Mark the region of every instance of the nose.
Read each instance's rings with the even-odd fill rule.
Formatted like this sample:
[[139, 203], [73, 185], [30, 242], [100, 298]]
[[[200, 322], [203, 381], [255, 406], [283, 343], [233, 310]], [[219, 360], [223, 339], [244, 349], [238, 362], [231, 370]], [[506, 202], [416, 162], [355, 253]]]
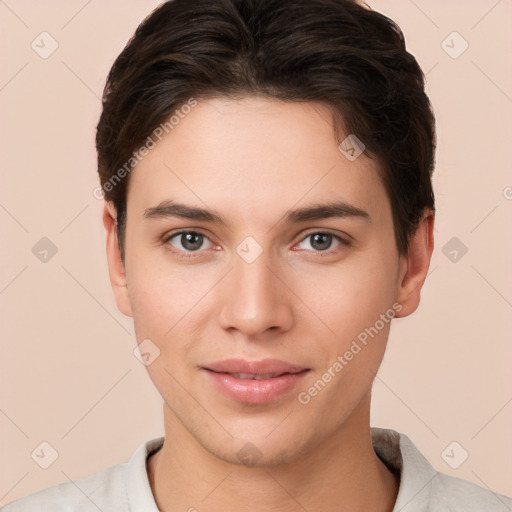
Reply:
[[266, 256], [265, 251], [254, 261], [249, 263], [237, 255], [234, 255], [233, 268], [222, 285], [221, 294], [222, 306], [220, 312], [220, 322], [223, 329], [227, 330], [238, 331], [248, 338], [256, 338], [266, 336], [271, 332], [283, 332], [291, 329], [294, 320], [292, 299], [293, 295], [287, 287], [287, 281], [272, 264], [271, 258]]

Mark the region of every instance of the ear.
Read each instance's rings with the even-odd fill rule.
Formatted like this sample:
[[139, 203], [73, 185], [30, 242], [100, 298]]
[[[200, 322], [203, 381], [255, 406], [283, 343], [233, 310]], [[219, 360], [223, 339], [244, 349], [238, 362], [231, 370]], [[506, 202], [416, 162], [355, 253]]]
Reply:
[[128, 293], [127, 283], [124, 265], [121, 256], [117, 231], [117, 213], [112, 203], [105, 201], [103, 216], [103, 223], [106, 230], [106, 251], [111, 285], [113, 290], [118, 308], [126, 316], [133, 316]]
[[420, 293], [428, 272], [434, 245], [433, 235], [434, 221], [434, 212], [428, 208], [424, 214], [415, 232], [411, 237], [409, 243], [409, 248], [407, 254], [400, 256], [400, 266], [399, 277], [396, 301], [402, 305], [402, 309], [396, 314], [396, 317], [404, 317], [409, 315], [417, 309], [420, 301]]

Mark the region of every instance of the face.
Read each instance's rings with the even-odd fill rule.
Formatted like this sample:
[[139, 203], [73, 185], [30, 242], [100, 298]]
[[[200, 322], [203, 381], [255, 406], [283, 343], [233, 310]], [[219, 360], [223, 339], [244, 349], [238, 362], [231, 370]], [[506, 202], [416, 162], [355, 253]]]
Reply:
[[319, 104], [292, 103], [249, 97], [242, 100], [215, 99], [200, 101], [149, 153], [131, 173], [127, 197], [124, 279], [121, 275], [115, 288], [120, 310], [133, 317], [138, 343], [149, 338], [161, 353], [146, 369], [166, 404], [166, 428], [186, 432], [190, 440], [223, 460], [239, 463], [246, 450], [255, 463], [275, 464], [293, 460], [336, 435], [343, 428], [359, 428], [358, 422], [367, 422], [371, 384], [383, 356], [391, 320], [407, 302], [403, 284], [408, 264], [397, 252], [389, 200], [378, 174], [378, 162], [361, 155], [351, 162], [338, 148], [329, 111]]

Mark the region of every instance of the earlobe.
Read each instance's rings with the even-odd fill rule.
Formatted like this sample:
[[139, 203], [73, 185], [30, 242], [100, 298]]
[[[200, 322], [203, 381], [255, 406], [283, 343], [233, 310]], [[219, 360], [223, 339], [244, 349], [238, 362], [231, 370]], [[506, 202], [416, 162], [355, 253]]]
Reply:
[[409, 315], [415, 311], [419, 305], [421, 290], [427, 276], [434, 245], [433, 235], [434, 221], [434, 212], [428, 209], [424, 214], [415, 232], [411, 237], [409, 243], [409, 249], [407, 254], [400, 257], [400, 269], [397, 296], [396, 301], [402, 305], [402, 309], [397, 313], [396, 317], [404, 317]]
[[112, 203], [105, 201], [103, 216], [103, 222], [106, 232], [106, 251], [111, 285], [113, 290], [118, 308], [121, 312], [127, 316], [133, 316], [128, 292], [125, 268], [121, 256], [117, 231], [117, 213]]

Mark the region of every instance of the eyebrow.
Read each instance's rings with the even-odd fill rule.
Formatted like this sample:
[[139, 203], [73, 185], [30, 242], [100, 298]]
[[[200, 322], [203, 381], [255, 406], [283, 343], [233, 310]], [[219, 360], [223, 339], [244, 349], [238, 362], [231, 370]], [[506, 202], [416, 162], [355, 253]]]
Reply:
[[[294, 223], [331, 218], [359, 218], [371, 223], [371, 216], [364, 210], [348, 203], [340, 201], [318, 204], [288, 211], [284, 216], [280, 223]], [[144, 217], [149, 218], [159, 218], [176, 217], [191, 220], [227, 225], [223, 218], [213, 211], [197, 207], [190, 206], [170, 200], [166, 200], [153, 207], [144, 210]]]
[[175, 202], [171, 200], [164, 200], [156, 206], [144, 210], [144, 216], [147, 218], [156, 218], [177, 217], [186, 219], [195, 220], [226, 225], [225, 221], [218, 215], [212, 211]]
[[297, 223], [306, 221], [327, 219], [328, 218], [348, 218], [353, 217], [362, 219], [371, 222], [371, 218], [368, 212], [355, 206], [341, 201], [322, 204], [318, 204], [289, 211], [284, 217], [283, 222], [288, 223]]

